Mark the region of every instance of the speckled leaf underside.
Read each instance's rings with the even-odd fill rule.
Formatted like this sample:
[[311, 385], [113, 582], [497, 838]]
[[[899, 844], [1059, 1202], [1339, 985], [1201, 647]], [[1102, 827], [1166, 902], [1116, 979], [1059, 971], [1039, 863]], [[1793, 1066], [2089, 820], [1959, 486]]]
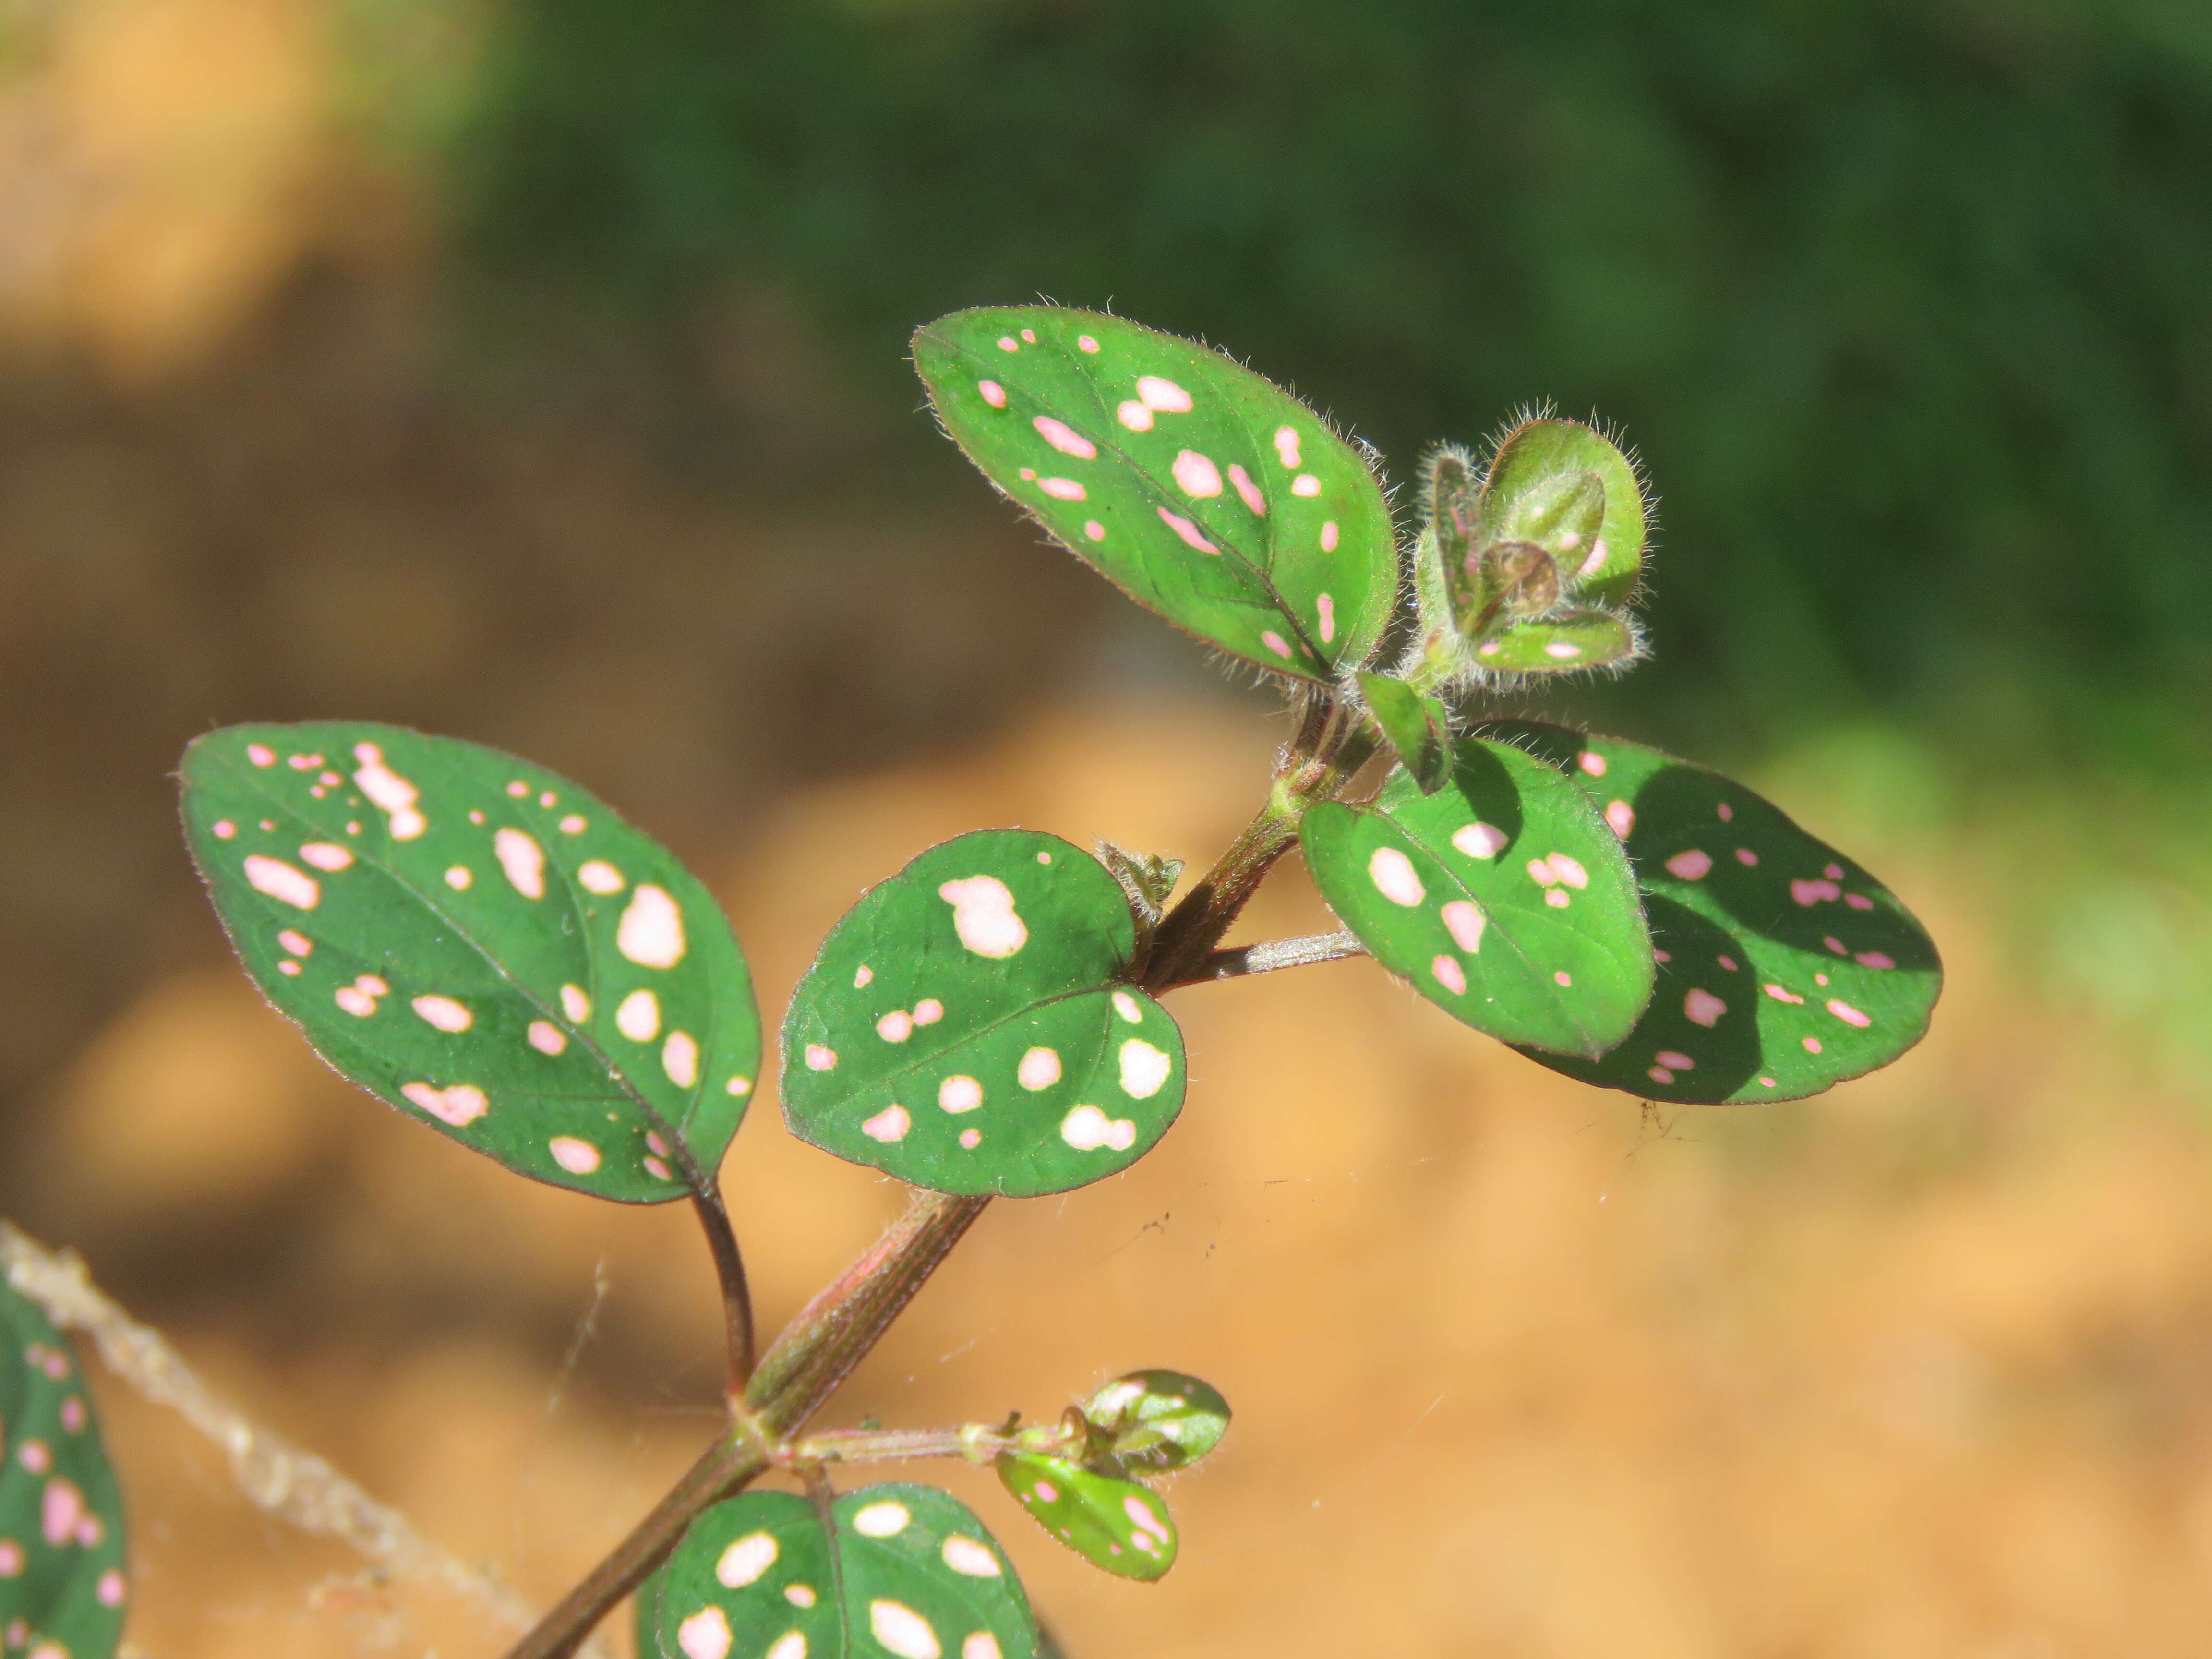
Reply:
[[1180, 1548], [1177, 1533], [1164, 1500], [1140, 1484], [1088, 1470], [1061, 1458], [1009, 1451], [1000, 1455], [995, 1465], [1001, 1481], [1018, 1503], [1052, 1536], [1089, 1561], [1115, 1576], [1143, 1581], [1157, 1580], [1171, 1568]]
[[826, 1533], [809, 1502], [786, 1493], [748, 1492], [705, 1510], [637, 1598], [638, 1651], [668, 1659], [1035, 1659], [1038, 1638], [1019, 1580], [995, 1541], [967, 1507], [934, 1488], [901, 1483], [866, 1487], [837, 1498], [831, 1508], [835, 1534]]
[[785, 1025], [781, 1093], [792, 1133], [818, 1147], [919, 1186], [958, 1194], [1036, 1195], [1070, 1190], [1127, 1167], [1164, 1134], [1181, 1108], [1185, 1085], [1182, 1042], [1172, 1017], [1126, 979], [1135, 938], [1127, 898], [1109, 872], [1082, 849], [1051, 835], [1001, 830], [969, 834], [931, 850], [871, 891], [838, 923], [793, 1000]]
[[1323, 804], [1308, 813], [1300, 834], [1309, 866], [1325, 900], [1382, 963], [1456, 1018], [1501, 1040], [1586, 1056], [1601, 1055], [1630, 1032], [1648, 1001], [1654, 977], [1650, 943], [1632, 876], [1620, 846], [1584, 795], [1550, 765], [1508, 744], [1471, 737], [1459, 740], [1453, 781], [1439, 793], [1424, 797], [1412, 781], [1396, 773], [1370, 805]]
[[127, 1595], [122, 1506], [86, 1389], [66, 1344], [41, 1312], [0, 1279], [0, 1637], [8, 1655], [50, 1659], [111, 1659], [121, 1637]]
[[1799, 827], [1771, 802], [1716, 773], [1639, 744], [1544, 728], [1522, 728], [1579, 782], [1624, 841], [1645, 896], [1659, 966], [1651, 1006], [1630, 1036], [1601, 1060], [1588, 1061], [1532, 1052], [1530, 1057], [1580, 1079], [1665, 1103], [1712, 1103], [1804, 1097], [1891, 1062], [1923, 1035], [1942, 981], [1934, 943], [1897, 898], [1856, 864]]
[[724, 916], [708, 893], [668, 852], [570, 781], [496, 750], [390, 726], [356, 723], [229, 727], [194, 742], [183, 762], [185, 811], [192, 852], [234, 945], [256, 982], [337, 1070], [410, 1115], [532, 1178], [625, 1202], [662, 1202], [710, 1182], [757, 1078], [761, 1037], [748, 970]]
[[1213, 349], [1104, 314], [1045, 306], [963, 310], [923, 327], [915, 337], [915, 361], [946, 430], [990, 479], [1060, 541], [1139, 601], [1200, 637], [1262, 666], [1325, 681], [1364, 660], [1390, 616], [1398, 582], [1389, 508], [1364, 459], [1297, 399]]

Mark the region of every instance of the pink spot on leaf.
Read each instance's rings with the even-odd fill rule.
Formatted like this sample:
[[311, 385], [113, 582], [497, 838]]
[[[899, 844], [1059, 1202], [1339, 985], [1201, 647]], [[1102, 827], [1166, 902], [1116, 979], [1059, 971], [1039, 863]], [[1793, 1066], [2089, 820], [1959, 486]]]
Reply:
[[1061, 422], [1051, 416], [1041, 415], [1033, 418], [1033, 426], [1052, 447], [1061, 453], [1085, 459], [1094, 459], [1097, 453], [1097, 446]]
[[1698, 880], [1705, 876], [1712, 867], [1712, 859], [1704, 850], [1692, 848], [1678, 854], [1666, 861], [1664, 867], [1672, 874], [1684, 880]]
[[1274, 653], [1287, 659], [1292, 655], [1291, 647], [1279, 635], [1271, 629], [1261, 635], [1261, 642]]
[[1232, 465], [1228, 471], [1229, 480], [1246, 506], [1254, 514], [1264, 516], [1267, 511], [1267, 502], [1264, 495], [1241, 465]]
[[1692, 988], [1685, 998], [1684, 1010], [1686, 1017], [1694, 1024], [1711, 1029], [1727, 1011], [1727, 1006], [1722, 999], [1702, 988]]
[[1198, 551], [1217, 555], [1219, 550], [1206, 538], [1191, 520], [1176, 514], [1164, 507], [1157, 507], [1159, 518], [1188, 546]]
[[1872, 1024], [1870, 1016], [1838, 999], [1831, 999], [1826, 1005], [1828, 1012], [1845, 1023], [1859, 1029], [1865, 1029]]
[[1317, 597], [1316, 610], [1319, 639], [1325, 644], [1331, 642], [1334, 637], [1335, 627], [1334, 603], [1332, 595], [1323, 592]]
[[995, 409], [1003, 409], [1006, 406], [1007, 396], [1002, 386], [994, 380], [985, 379], [978, 382], [978, 392], [987, 404]]
[[1437, 955], [1431, 963], [1432, 973], [1440, 985], [1455, 995], [1463, 994], [1466, 988], [1465, 975], [1459, 961], [1448, 955]]
[[1214, 462], [1204, 454], [1187, 448], [1179, 452], [1171, 467], [1172, 475], [1185, 494], [1194, 498], [1210, 498], [1222, 494], [1222, 477]]
[[1858, 964], [1869, 969], [1890, 969], [1895, 967], [1895, 961], [1886, 953], [1875, 951], [1858, 954], [1854, 959]]
[[1039, 487], [1044, 493], [1056, 499], [1066, 501], [1082, 501], [1087, 499], [1087, 492], [1084, 485], [1074, 480], [1060, 477], [1047, 477], [1041, 480]]
[[1615, 799], [1607, 804], [1604, 815], [1607, 823], [1619, 839], [1625, 841], [1632, 832], [1635, 822], [1635, 813], [1629, 803], [1621, 799]]

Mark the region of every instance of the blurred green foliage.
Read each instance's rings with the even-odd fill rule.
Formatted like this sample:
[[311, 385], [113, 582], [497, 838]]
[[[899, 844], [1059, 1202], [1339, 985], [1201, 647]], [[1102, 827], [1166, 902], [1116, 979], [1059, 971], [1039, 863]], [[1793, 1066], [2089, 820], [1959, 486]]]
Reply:
[[1481, 436], [1526, 401], [1601, 414], [1643, 450], [1662, 501], [1652, 615], [1661, 660], [1609, 697], [1693, 706], [1752, 738], [1854, 705], [2094, 750], [2133, 742], [2160, 760], [2197, 741], [2212, 659], [2212, 10], [2203, 0], [515, 0], [488, 45], [452, 172], [467, 257], [500, 282], [605, 297], [663, 320], [732, 285], [766, 284], [797, 295], [889, 411], [914, 407], [901, 356], [912, 326], [953, 307], [1048, 295], [1208, 337], [1313, 396], [1391, 456], [1401, 484], [1429, 441]]

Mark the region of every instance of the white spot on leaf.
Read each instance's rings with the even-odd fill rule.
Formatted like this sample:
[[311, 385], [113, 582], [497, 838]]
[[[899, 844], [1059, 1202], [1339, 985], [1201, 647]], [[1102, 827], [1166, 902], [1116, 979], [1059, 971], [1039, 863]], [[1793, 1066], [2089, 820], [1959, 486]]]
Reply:
[[1130, 1039], [1123, 1042], [1119, 1052], [1120, 1085], [1125, 1093], [1135, 1099], [1149, 1099], [1164, 1086], [1172, 1070], [1172, 1059], [1167, 1053], [1139, 1039]]
[[1054, 477], [1042, 479], [1039, 487], [1048, 495], [1058, 500], [1078, 501], [1087, 499], [1087, 490], [1080, 482], [1063, 477]]
[[884, 1041], [895, 1043], [902, 1042], [909, 1038], [914, 1029], [914, 1022], [910, 1014], [902, 1010], [895, 1010], [880, 1018], [876, 1024], [877, 1034]]
[[972, 1076], [956, 1074], [944, 1079], [939, 1091], [939, 1104], [946, 1113], [957, 1114], [976, 1109], [982, 1103], [983, 1092], [980, 1081]]
[[1249, 511], [1256, 515], [1264, 516], [1267, 508], [1264, 495], [1241, 465], [1232, 465], [1228, 471], [1229, 480]]
[[1039, 415], [1031, 422], [1036, 430], [1056, 451], [1084, 459], [1094, 459], [1097, 453], [1097, 446], [1063, 422], [1049, 416]]
[[932, 1024], [943, 1018], [944, 1010], [942, 1003], [934, 998], [923, 1000], [915, 1005], [912, 1015], [914, 1024], [918, 1027]]
[[872, 1538], [894, 1537], [908, 1526], [911, 1517], [906, 1506], [897, 1502], [886, 1500], [865, 1506], [854, 1516], [851, 1524], [855, 1531]]
[[617, 944], [620, 955], [640, 965], [659, 969], [672, 969], [684, 957], [687, 945], [681, 909], [670, 894], [658, 884], [647, 883], [638, 885], [618, 924]]
[[940, 1556], [946, 1565], [957, 1573], [973, 1577], [999, 1577], [1003, 1576], [1003, 1568], [995, 1553], [980, 1540], [954, 1533], [947, 1536], [940, 1547]]
[[1710, 854], [1700, 849], [1692, 848], [1680, 853], [1667, 860], [1664, 867], [1672, 874], [1684, 880], [1699, 880], [1711, 870], [1712, 861]]
[[660, 1010], [657, 997], [651, 989], [638, 989], [628, 994], [617, 1006], [616, 1016], [617, 1027], [623, 1036], [638, 1042], [650, 1042], [659, 1031]]
[[420, 1018], [441, 1031], [456, 1033], [470, 1029], [474, 1017], [466, 1006], [455, 1000], [441, 995], [427, 994], [414, 999], [410, 1006]]
[[532, 1021], [527, 1029], [527, 1039], [532, 1048], [544, 1054], [556, 1056], [565, 1051], [568, 1042], [566, 1036], [556, 1027], [546, 1021]]
[[1195, 498], [1218, 497], [1222, 492], [1222, 477], [1215, 463], [1204, 454], [1185, 448], [1178, 453], [1171, 467], [1172, 477], [1185, 494]]
[[726, 1617], [720, 1607], [711, 1604], [680, 1623], [678, 1634], [678, 1644], [687, 1659], [726, 1659], [733, 1638]]
[[355, 860], [351, 850], [341, 845], [327, 842], [313, 842], [301, 846], [300, 854], [303, 861], [318, 869], [332, 873], [342, 872], [349, 867]]
[[1441, 918], [1459, 948], [1471, 955], [1479, 952], [1487, 920], [1479, 907], [1470, 901], [1462, 899], [1446, 903], [1441, 909]]
[[1133, 1146], [1136, 1137], [1136, 1126], [1132, 1120], [1112, 1120], [1096, 1105], [1085, 1104], [1075, 1107], [1066, 1115], [1060, 1127], [1061, 1138], [1070, 1147], [1081, 1152], [1105, 1148], [1125, 1152]]
[[1406, 908], [1419, 904], [1425, 896], [1425, 887], [1407, 854], [1393, 847], [1376, 848], [1369, 862], [1369, 876], [1378, 892], [1393, 902]]
[[445, 871], [444, 878], [448, 885], [455, 890], [465, 890], [471, 885], [473, 878], [472, 872], [466, 866], [454, 866]]
[[1118, 990], [1112, 994], [1112, 1004], [1118, 1014], [1126, 1021], [1132, 1024], [1140, 1023], [1142, 1017], [1140, 1007], [1134, 997], [1127, 992]]
[[535, 900], [542, 897], [545, 890], [544, 878], [544, 854], [538, 842], [526, 832], [512, 828], [501, 828], [495, 835], [495, 853], [511, 885], [526, 897]]
[[870, 1629], [878, 1642], [900, 1659], [940, 1659], [941, 1649], [932, 1626], [921, 1614], [897, 1601], [876, 1598], [870, 1602]]
[[809, 1044], [805, 1050], [805, 1060], [809, 1069], [817, 1072], [826, 1072], [836, 1066], [838, 1058], [835, 1050], [823, 1045]]
[[1317, 497], [1322, 492], [1321, 481], [1313, 474], [1303, 473], [1295, 477], [1291, 488], [1293, 495], [1304, 498]]
[[1013, 895], [1006, 884], [993, 876], [981, 875], [945, 883], [939, 888], [939, 897], [953, 906], [955, 930], [963, 945], [971, 952], [988, 958], [1003, 959], [1017, 954], [1028, 941], [1028, 930], [1016, 911]]
[[1278, 428], [1273, 435], [1273, 442], [1280, 464], [1287, 470], [1296, 471], [1302, 464], [1299, 436], [1291, 427], [1285, 425]]
[[573, 1024], [581, 1024], [587, 1021], [591, 1014], [591, 1000], [580, 988], [573, 984], [564, 984], [560, 988], [559, 997], [563, 1012]]
[[366, 797], [389, 817], [389, 831], [393, 840], [405, 841], [420, 837], [428, 827], [426, 819], [415, 805], [419, 795], [414, 785], [386, 767], [378, 744], [365, 743], [356, 745], [355, 757], [361, 764], [353, 779]]
[[1483, 860], [1492, 859], [1508, 844], [1509, 837], [1498, 827], [1479, 821], [1464, 827], [1453, 835], [1452, 842], [1455, 848], [1469, 857]]
[[1185, 544], [1200, 552], [1218, 555], [1219, 550], [1206, 538], [1193, 521], [1173, 513], [1164, 507], [1156, 508], [1159, 516]]
[[571, 1136], [556, 1136], [549, 1140], [548, 1146], [555, 1160], [564, 1170], [575, 1175], [587, 1175], [596, 1172], [600, 1166], [601, 1156], [598, 1148], [590, 1142]]
[[877, 1115], [865, 1121], [861, 1126], [863, 1134], [884, 1144], [895, 1143], [903, 1139], [911, 1127], [911, 1117], [903, 1107], [895, 1103]]
[[288, 951], [299, 957], [305, 957], [313, 954], [313, 943], [304, 935], [294, 930], [286, 929], [279, 933], [279, 943]]
[[586, 890], [599, 896], [608, 896], [620, 891], [625, 884], [625, 878], [617, 868], [604, 860], [592, 860], [586, 862], [578, 869], [578, 879]]
[[242, 866], [247, 881], [256, 890], [273, 898], [304, 910], [314, 908], [319, 899], [319, 884], [313, 878], [278, 860], [257, 854], [246, 856]]
[[670, 1032], [664, 1044], [662, 1053], [663, 1068], [670, 1081], [678, 1087], [688, 1090], [696, 1085], [699, 1073], [699, 1048], [696, 1039], [680, 1029]]
[[1003, 409], [1006, 406], [1007, 396], [1002, 386], [994, 380], [986, 379], [978, 381], [977, 390], [986, 403], [994, 409]]
[[1139, 398], [1146, 408], [1156, 411], [1179, 413], [1189, 411], [1194, 407], [1192, 397], [1176, 383], [1158, 376], [1145, 376], [1139, 379], [1136, 387]]
[[400, 1091], [404, 1097], [427, 1112], [451, 1126], [464, 1127], [486, 1114], [489, 1101], [481, 1089], [463, 1084], [441, 1089], [424, 1081], [404, 1085]]
[[718, 1559], [714, 1574], [720, 1582], [727, 1588], [738, 1589], [755, 1583], [779, 1557], [780, 1547], [775, 1535], [764, 1530], [754, 1532], [731, 1543]]
[[1130, 400], [1122, 403], [1117, 407], [1116, 416], [1121, 423], [1132, 431], [1142, 432], [1149, 430], [1154, 424], [1155, 417], [1153, 411], [1140, 401]]
[[1032, 1047], [1025, 1052], [1018, 1066], [1018, 1080], [1024, 1088], [1033, 1091], [1041, 1091], [1058, 1082], [1062, 1075], [1061, 1061], [1056, 1051], [1049, 1047]]
[[1693, 988], [1685, 996], [1685, 1016], [1693, 1023], [1710, 1029], [1715, 1026], [1719, 1019], [1727, 1011], [1727, 1006], [1720, 998], [1702, 988]]
[[1438, 955], [1432, 961], [1431, 970], [1437, 981], [1454, 995], [1462, 994], [1467, 988], [1464, 972], [1458, 960], [1448, 955]]

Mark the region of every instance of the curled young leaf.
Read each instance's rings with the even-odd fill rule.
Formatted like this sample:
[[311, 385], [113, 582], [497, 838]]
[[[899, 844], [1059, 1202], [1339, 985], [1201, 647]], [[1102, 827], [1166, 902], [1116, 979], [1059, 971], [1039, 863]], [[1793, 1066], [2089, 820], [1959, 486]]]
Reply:
[[1128, 898], [1100, 862], [1061, 838], [1031, 831], [972, 832], [928, 851], [868, 893], [834, 928], [794, 996], [785, 1024], [781, 1092], [791, 1132], [819, 1148], [932, 1190], [968, 1195], [1030, 1196], [1070, 1190], [1126, 1168], [1156, 1144], [1179, 1113], [1185, 1086], [1182, 1042], [1172, 1017], [1127, 978], [1135, 936]]
[[1133, 1481], [1093, 1472], [1066, 1460], [1036, 1454], [1006, 1452], [997, 1458], [997, 1474], [1010, 1493], [1050, 1534], [1093, 1564], [1116, 1576], [1143, 1581], [1157, 1580], [1170, 1570], [1178, 1553], [1178, 1534], [1164, 1500], [1146, 1487]]
[[1210, 1454], [1227, 1431], [1231, 1416], [1229, 1404], [1218, 1392], [1200, 1378], [1162, 1369], [1129, 1373], [1101, 1389], [1079, 1408], [1092, 1432], [1092, 1448], [1085, 1462], [1097, 1473], [1121, 1475], [1178, 1469]]
[[1325, 900], [1383, 965], [1457, 1019], [1504, 1041], [1592, 1057], [1604, 1054], [1632, 1030], [1650, 997], [1653, 974], [1650, 943], [1629, 869], [1618, 842], [1583, 793], [1549, 765], [1510, 744], [1471, 736], [1459, 740], [1451, 787], [1425, 798], [1408, 778], [1394, 776], [1371, 804], [1322, 804], [1308, 811], [1300, 833], [1309, 867]]
[[128, 1595], [123, 1510], [88, 1395], [67, 1345], [40, 1310], [0, 1277], [0, 1626], [7, 1653], [40, 1659], [110, 1659], [118, 1645]]
[[385, 725], [322, 722], [224, 729], [197, 739], [183, 759], [184, 811], [192, 853], [233, 944], [259, 988], [339, 1072], [410, 1115], [529, 1177], [623, 1202], [665, 1202], [710, 1182], [759, 1073], [760, 1037], [752, 988], [738, 945], [714, 899], [668, 852], [569, 781], [496, 750]]
[[1545, 726], [1490, 727], [1541, 752], [1578, 783], [1624, 842], [1645, 896], [1658, 965], [1657, 984], [1644, 1016], [1619, 1048], [1595, 1061], [1528, 1051], [1540, 1062], [1580, 1079], [1665, 1103], [1707, 1103], [1801, 1098], [1891, 1062], [1923, 1036], [1942, 983], [1939, 955], [1924, 929], [1894, 896], [1855, 862], [1804, 830], [1770, 802], [1724, 776], [1644, 745]]
[[1364, 672], [1358, 678], [1358, 687], [1377, 726], [1407, 772], [1424, 793], [1434, 793], [1449, 783], [1455, 763], [1449, 713], [1437, 700], [1418, 692], [1402, 680]]
[[[1626, 606], [1637, 585], [1648, 532], [1641, 483], [1629, 459], [1603, 434], [1579, 422], [1540, 417], [1523, 422], [1504, 438], [1493, 458], [1478, 501], [1470, 557], [1479, 560], [1497, 544], [1524, 543], [1539, 546], [1556, 562], [1561, 593], [1574, 603], [1608, 609]], [[1484, 602], [1478, 570], [1469, 571], [1464, 560], [1458, 570], [1447, 569], [1464, 626]]]
[[826, 1531], [808, 1502], [790, 1494], [748, 1492], [702, 1513], [670, 1559], [638, 1593], [639, 1651], [669, 1659], [1035, 1659], [1036, 1628], [1021, 1585], [1002, 1550], [971, 1510], [944, 1492], [915, 1484], [868, 1486], [841, 1497], [830, 1507], [834, 1531]]
[[1216, 350], [1102, 313], [1042, 305], [955, 312], [916, 332], [914, 360], [945, 429], [997, 487], [1132, 597], [1199, 637], [1261, 666], [1322, 681], [1366, 660], [1389, 617], [1397, 590], [1397, 563], [1389, 509], [1365, 460], [1304, 404]]

